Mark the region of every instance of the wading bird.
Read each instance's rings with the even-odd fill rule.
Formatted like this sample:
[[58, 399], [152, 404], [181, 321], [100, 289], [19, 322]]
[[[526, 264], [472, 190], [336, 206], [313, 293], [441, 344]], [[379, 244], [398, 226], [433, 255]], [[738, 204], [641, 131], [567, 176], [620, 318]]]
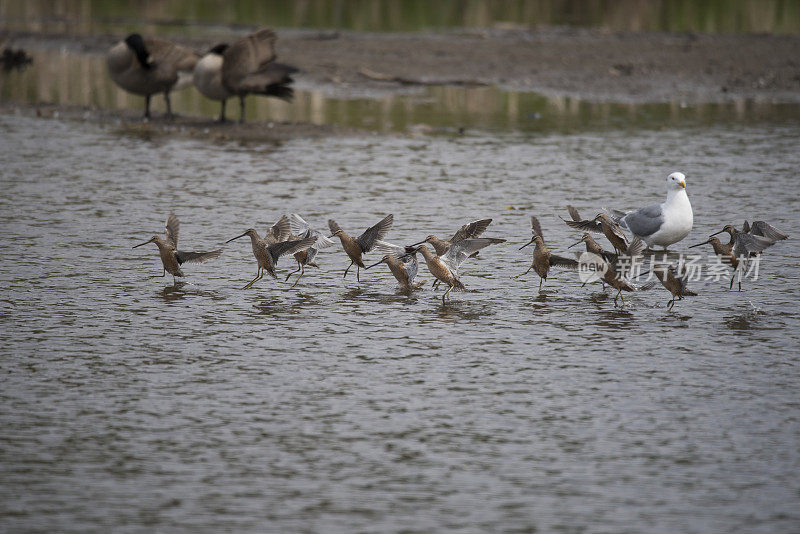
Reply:
[[452, 244], [442, 256], [436, 254], [424, 245], [417, 245], [416, 250], [421, 253], [431, 274], [437, 279], [449, 286], [442, 297], [442, 302], [445, 303], [446, 297], [452, 289], [464, 290], [465, 286], [458, 278], [458, 270], [461, 264], [475, 253], [485, 247], [496, 243], [497, 239], [489, 238], [472, 238], [461, 240]]
[[540, 277], [539, 291], [541, 292], [542, 283], [546, 280], [551, 267], [559, 267], [571, 269], [577, 269], [578, 263], [575, 259], [567, 258], [550, 253], [544, 243], [540, 224], [538, 220], [534, 215], [530, 217], [532, 237], [530, 241], [519, 248], [519, 250], [535, 242], [535, 245], [532, 263], [528, 270], [521, 274], [512, 278], [518, 278], [527, 274], [530, 270], [534, 270]]
[[686, 182], [685, 175], [680, 172], [673, 172], [667, 178], [667, 198], [663, 203], [651, 205], [628, 213], [614, 211], [614, 221], [634, 235], [639, 237], [651, 248], [656, 245], [663, 246], [665, 252], [668, 246], [678, 242], [685, 238], [691, 230], [693, 225], [693, 211], [686, 192]]
[[351, 261], [344, 273], [343, 277], [347, 277], [345, 276], [354, 263], [357, 267], [357, 280], [360, 281], [359, 268], [365, 268], [362, 258], [363, 253], [369, 252], [378, 240], [382, 240], [388, 232], [393, 222], [393, 215], [390, 214], [373, 226], [369, 228], [357, 238], [353, 238], [343, 231], [339, 225], [331, 218], [328, 222], [332, 235], [328, 238], [339, 237], [343, 248]]
[[171, 91], [178, 90], [191, 85], [193, 70], [200, 57], [196, 52], [163, 39], [153, 38], [144, 39], [139, 33], [133, 33], [112, 47], [107, 54], [107, 66], [112, 80], [124, 90], [145, 97], [145, 118], [150, 118], [150, 101], [153, 94], [163, 92], [167, 108], [166, 117], [172, 118], [171, 104], [169, 96]]
[[385, 254], [381, 260], [365, 268], [368, 269], [385, 262], [398, 282], [400, 289], [404, 291], [409, 292], [423, 285], [426, 281], [414, 281], [418, 272], [418, 262], [416, 256], [417, 249], [412, 246], [403, 247], [379, 240], [375, 244], [376, 248]]
[[589, 220], [585, 220], [581, 218], [578, 211], [573, 206], [567, 205], [572, 221], [561, 219], [570, 227], [586, 232], [603, 233], [611, 243], [617, 254], [627, 252], [628, 240], [619, 225], [615, 222], [606, 213], [600, 213], [593, 219]]
[[255, 229], [251, 228], [240, 235], [230, 239], [226, 243], [245, 236], [250, 236], [254, 255], [257, 260], [258, 268], [256, 277], [241, 289], [246, 289], [262, 278], [265, 271], [269, 273], [273, 278], [277, 278], [275, 268], [280, 257], [286, 254], [293, 254], [298, 251], [304, 250], [313, 245], [316, 241], [316, 237], [307, 237], [295, 240], [274, 242], [269, 241], [274, 238], [269, 232], [266, 239], [261, 239]]
[[[733, 287], [734, 279], [738, 277], [738, 290], [741, 291], [741, 284], [742, 272], [749, 257], [758, 255], [775, 242], [764, 237], [739, 231], [731, 225], [726, 225], [722, 230], [711, 235], [706, 241], [688, 247], [695, 248], [709, 243], [714, 250], [716, 255], [720, 257], [722, 261], [730, 264], [733, 269], [729, 289]], [[714, 236], [727, 231], [731, 236], [731, 243], [724, 244]]]
[[656, 265], [652, 270], [654, 274], [666, 289], [671, 293], [672, 297], [668, 304], [668, 310], [671, 310], [674, 305], [676, 298], [681, 301], [684, 296], [696, 296], [697, 293], [688, 289], [687, 285], [688, 277], [685, 271], [672, 265]]
[[298, 268], [287, 275], [285, 281], [293, 274], [299, 271], [301, 272], [292, 286], [293, 287], [297, 284], [304, 273], [304, 266], [319, 267], [314, 260], [319, 250], [331, 246], [334, 242], [323, 235], [321, 231], [311, 228], [307, 222], [299, 215], [295, 213], [290, 213], [289, 218], [291, 229], [293, 235], [292, 239], [296, 239], [308, 237], [316, 237], [317, 241], [312, 246], [305, 250], [301, 250], [294, 253], [294, 257], [298, 264]]
[[198, 90], [208, 98], [221, 101], [220, 123], [225, 121], [225, 106], [228, 98], [238, 96], [240, 101], [240, 123], [244, 123], [245, 111], [245, 97], [249, 94], [269, 96], [289, 101], [293, 98], [293, 89], [289, 86], [293, 81], [291, 75], [299, 70], [295, 67], [275, 62], [276, 55], [274, 49], [275, 42], [277, 38], [273, 30], [266, 28], [257, 31], [236, 42], [232, 45], [220, 44], [211, 49], [194, 67], [193, 81]]
[[202, 263], [219, 257], [222, 251], [221, 249], [208, 252], [195, 252], [181, 251], [177, 250], [177, 246], [179, 231], [179, 220], [174, 214], [170, 213], [166, 221], [165, 228], [165, 236], [163, 239], [156, 235], [146, 241], [131, 248], [136, 248], [152, 242], [156, 244], [158, 248], [163, 267], [162, 278], [168, 271], [173, 277], [173, 282], [175, 282], [175, 277], [183, 277], [184, 275], [179, 266], [185, 263]]

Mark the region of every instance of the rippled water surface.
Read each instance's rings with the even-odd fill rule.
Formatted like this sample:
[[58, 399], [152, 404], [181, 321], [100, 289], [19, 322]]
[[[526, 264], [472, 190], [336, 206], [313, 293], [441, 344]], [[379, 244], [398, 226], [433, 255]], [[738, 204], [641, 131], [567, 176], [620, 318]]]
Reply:
[[[353, 531], [784, 532], [800, 530], [799, 340], [796, 246], [800, 157], [797, 125], [734, 125], [618, 130], [572, 134], [479, 134], [412, 138], [384, 136], [289, 141], [280, 147], [130, 136], [115, 126], [4, 115], [0, 117], [2, 260], [0, 264], [0, 373], [0, 529], [8, 531]], [[725, 281], [693, 281], [698, 296], [665, 308], [669, 295], [661, 287], [628, 296], [622, 310], [598, 286], [581, 287], [575, 273], [555, 273], [538, 295], [536, 275], [510, 280], [529, 266], [528, 215], [539, 215], [550, 248], [561, 253], [579, 237], [556, 218], [570, 202], [590, 216], [602, 207], [631, 208], [663, 198], [665, 175], [678, 168], [686, 172], [696, 228], [678, 251], [730, 222], [764, 218], [793, 236], [765, 253], [757, 280], [745, 280], [743, 293], [729, 292]], [[347, 260], [338, 245], [319, 254], [320, 270], [309, 269], [297, 287], [265, 277], [248, 290], [238, 289], [256, 274], [249, 242], [233, 241], [215, 263], [183, 266], [187, 277], [176, 286], [163, 277], [155, 245], [130, 249], [161, 230], [170, 210], [181, 218], [181, 249], [211, 249], [254, 225], [261, 232], [283, 213], [296, 211], [321, 228], [330, 216], [354, 234], [391, 212], [396, 220], [387, 240], [407, 244], [430, 234], [447, 235], [468, 219], [493, 217], [488, 235], [509, 239], [464, 265], [462, 279], [468, 289], [444, 305], [429, 284], [411, 297], [399, 295], [385, 266], [342, 279]], [[284, 257], [280, 275], [294, 269]]]

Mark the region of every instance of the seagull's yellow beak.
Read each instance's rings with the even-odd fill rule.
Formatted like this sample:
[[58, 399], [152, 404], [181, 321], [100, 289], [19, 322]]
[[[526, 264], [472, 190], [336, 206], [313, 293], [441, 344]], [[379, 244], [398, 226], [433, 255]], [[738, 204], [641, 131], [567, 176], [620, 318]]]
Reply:
[[685, 189], [686, 188], [686, 184], [685, 181], [680, 181], [682, 182], [678, 182], [678, 186], [679, 185], [683, 188]]

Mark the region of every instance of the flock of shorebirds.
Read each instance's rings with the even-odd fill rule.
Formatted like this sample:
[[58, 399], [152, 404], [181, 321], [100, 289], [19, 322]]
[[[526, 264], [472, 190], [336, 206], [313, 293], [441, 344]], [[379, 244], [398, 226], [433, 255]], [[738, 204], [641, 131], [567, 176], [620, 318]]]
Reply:
[[[205, 96], [221, 102], [220, 122], [225, 120], [225, 105], [228, 98], [239, 97], [241, 123], [244, 119], [245, 97], [250, 94], [269, 96], [289, 100], [293, 95], [291, 75], [299, 69], [276, 61], [275, 47], [276, 35], [271, 29], [262, 28], [231, 44], [217, 44], [204, 55], [166, 40], [132, 34], [111, 48], [106, 59], [112, 80], [127, 91], [145, 96], [145, 117], [150, 117], [150, 101], [153, 94], [164, 93], [168, 117], [172, 117], [169, 93], [192, 84]], [[299, 267], [285, 278], [300, 273], [293, 285], [303, 276], [306, 266], [316, 266], [314, 260], [318, 251], [333, 244], [332, 238], [338, 237], [351, 262], [343, 276], [355, 265], [356, 277], [360, 281], [360, 271], [385, 262], [403, 290], [411, 291], [422, 285], [416, 278], [418, 267], [416, 255], [421, 254], [437, 285], [443, 283], [448, 286], [442, 297], [443, 303], [452, 289], [465, 289], [457, 274], [461, 264], [487, 246], [502, 243], [506, 239], [481, 237], [492, 219], [479, 220], [463, 225], [447, 242], [432, 235], [420, 242], [404, 247], [383, 240], [394, 221], [390, 214], [355, 238], [349, 235], [333, 220], [328, 221], [330, 236], [312, 227], [296, 214], [283, 217], [271, 227], [262, 239], [253, 227], [230, 241], [249, 235], [258, 265], [257, 276], [244, 287], [249, 288], [266, 273], [277, 278], [275, 269], [280, 256], [293, 254]], [[580, 242], [592, 256], [600, 282], [617, 290], [614, 302], [620, 299], [624, 307], [623, 291], [637, 290], [629, 278], [636, 258], [654, 246], [667, 247], [684, 239], [693, 227], [693, 213], [686, 191], [686, 178], [681, 172], [674, 172], [667, 177], [667, 197], [665, 201], [630, 212], [611, 211], [586, 220], [570, 205], [568, 226], [584, 232]], [[692, 247], [708, 244], [738, 274], [740, 291], [743, 266], [747, 259], [788, 236], [763, 220], [739, 229], [727, 224], [719, 233], [726, 232], [732, 237], [726, 245], [713, 235]], [[208, 261], [219, 256], [222, 251], [190, 252], [177, 250], [179, 220], [171, 213], [166, 222], [165, 238], [154, 236], [142, 245], [152, 242], [158, 246], [164, 269], [175, 277], [182, 276], [181, 264]], [[574, 269], [580, 267], [577, 260], [553, 254], [546, 247], [538, 218], [531, 216], [532, 239], [520, 248], [534, 244], [533, 260], [529, 269], [522, 276], [533, 269], [540, 277], [539, 291], [552, 267]], [[653, 265], [652, 272], [671, 293], [670, 307], [683, 296], [696, 295], [687, 286], [687, 274], [680, 263], [676, 265], [661, 264]], [[364, 265], [363, 255], [374, 248], [383, 253], [381, 261], [369, 266]], [[603, 233], [615, 251], [604, 251], [590, 233]]]
[[[298, 268], [286, 275], [285, 282], [295, 273], [300, 273], [292, 286], [296, 286], [308, 266], [317, 267], [315, 259], [319, 251], [334, 244], [333, 238], [338, 237], [350, 261], [343, 276], [355, 265], [357, 278], [360, 282], [360, 271], [385, 263], [397, 280], [401, 290], [411, 292], [425, 283], [416, 279], [418, 271], [417, 253], [422, 256], [434, 280], [433, 288], [442, 283], [448, 287], [442, 296], [443, 304], [451, 290], [466, 289], [459, 277], [459, 267], [467, 260], [489, 245], [504, 243], [504, 238], [481, 237], [493, 219], [477, 220], [461, 226], [448, 241], [430, 235], [420, 242], [402, 246], [384, 240], [393, 223], [393, 214], [388, 215], [356, 237], [349, 235], [333, 220], [328, 220], [330, 235], [309, 225], [300, 215], [293, 213], [281, 217], [262, 238], [253, 227], [226, 242], [249, 236], [258, 267], [256, 277], [241, 289], [249, 288], [267, 273], [277, 279], [276, 266], [281, 256], [293, 254]], [[693, 223], [693, 215], [686, 191], [685, 175], [676, 171], [667, 178], [667, 200], [630, 212], [600, 213], [592, 219], [583, 219], [575, 208], [568, 206], [570, 217], [565, 224], [584, 233], [579, 241], [569, 247], [584, 243], [594, 262], [600, 263], [596, 280], [617, 290], [613, 303], [624, 302], [621, 292], [647, 288], [648, 284], [637, 288], [629, 278], [635, 260], [645, 252], [645, 245], [667, 247], [687, 237]], [[756, 221], [752, 225], [746, 222], [742, 230], [729, 225], [694, 247], [710, 243], [716, 253], [738, 273], [741, 291], [741, 270], [748, 257], [758, 254], [787, 235], [764, 221]], [[133, 248], [153, 242], [157, 245], [163, 266], [163, 277], [168, 272], [175, 277], [182, 277], [181, 264], [200, 263], [216, 258], [222, 253], [221, 249], [205, 252], [188, 252], [177, 249], [179, 221], [173, 213], [167, 218], [164, 238], [157, 235]], [[533, 258], [529, 269], [514, 279], [534, 270], [540, 278], [539, 292], [551, 268], [579, 269], [579, 260], [550, 253], [545, 244], [540, 223], [534, 215], [530, 219], [532, 238], [519, 249], [534, 244]], [[697, 295], [687, 287], [688, 277], [681, 264], [653, 263], [652, 272], [670, 293], [669, 310], [681, 297]], [[379, 261], [367, 266], [363, 256], [375, 248], [384, 255]], [[614, 251], [604, 250], [590, 233], [602, 233], [609, 241]], [[727, 245], [714, 236], [725, 231], [731, 235]]]
[[150, 102], [153, 94], [164, 93], [168, 118], [172, 117], [170, 92], [182, 89], [193, 84], [205, 97], [221, 102], [220, 122], [225, 122], [225, 105], [229, 98], [238, 97], [240, 102], [240, 122], [244, 122], [245, 108], [245, 97], [250, 94], [267, 96], [287, 100], [293, 98], [292, 74], [299, 70], [295, 67], [277, 62], [275, 51], [276, 34], [270, 28], [262, 28], [231, 44], [225, 43], [217, 44], [204, 55], [164, 39], [143, 37], [137, 33], [131, 34], [111, 48], [107, 55], [107, 66], [112, 80], [124, 90], [145, 97], [145, 117], [150, 118]]

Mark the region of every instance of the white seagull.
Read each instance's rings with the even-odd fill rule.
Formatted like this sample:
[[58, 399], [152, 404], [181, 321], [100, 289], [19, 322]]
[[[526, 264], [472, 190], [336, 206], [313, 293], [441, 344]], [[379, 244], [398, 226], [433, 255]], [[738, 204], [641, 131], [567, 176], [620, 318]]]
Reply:
[[684, 239], [691, 231], [693, 224], [693, 211], [686, 192], [686, 179], [684, 174], [680, 172], [674, 172], [667, 177], [667, 198], [663, 203], [651, 205], [628, 213], [614, 211], [613, 218], [622, 228], [641, 238], [650, 249], [653, 245], [663, 246], [666, 252], [667, 247]]

